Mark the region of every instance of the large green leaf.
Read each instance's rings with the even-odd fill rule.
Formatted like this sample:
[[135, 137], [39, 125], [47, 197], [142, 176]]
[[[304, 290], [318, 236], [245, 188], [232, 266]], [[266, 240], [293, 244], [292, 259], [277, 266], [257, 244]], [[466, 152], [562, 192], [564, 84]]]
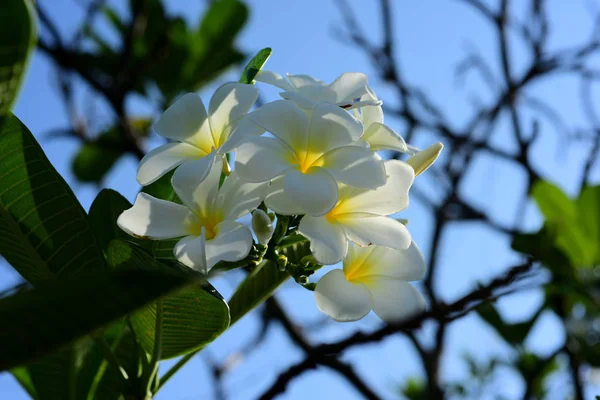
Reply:
[[13, 369], [12, 368], [11, 373], [19, 383], [32, 399], [38, 399], [37, 393], [30, 374], [29, 370], [25, 367], [17, 367]]
[[0, 318], [2, 325], [0, 332], [0, 343], [11, 343], [3, 349], [0, 361], [0, 370], [11, 368], [36, 358], [41, 357], [99, 329], [135, 311], [176, 290], [197, 282], [194, 278], [168, 270], [161, 271], [139, 268], [141, 249], [137, 251], [131, 249], [121, 254], [121, 262], [117, 271], [108, 270], [82, 271], [59, 280], [52, 281], [38, 288], [22, 292], [0, 300]]
[[0, 9], [0, 116], [7, 114], [10, 110], [18, 93], [29, 59], [37, 39], [37, 32], [32, 3], [30, 0], [3, 0]]
[[66, 275], [74, 271], [101, 268], [105, 265], [101, 251], [92, 232], [85, 213], [68, 185], [52, 166], [40, 147], [26, 127], [15, 117], [11, 115], [0, 119], [0, 252], [7, 260], [24, 278], [35, 286], [56, 276]]
[[533, 186], [532, 195], [536, 202], [540, 210], [547, 220], [553, 220], [574, 219], [576, 211], [575, 204], [558, 186], [546, 181], [539, 181]]
[[272, 53], [271, 48], [264, 48], [257, 53], [249, 62], [246, 66], [242, 74], [240, 79], [240, 83], [250, 84], [254, 84], [254, 79], [260, 70], [261, 70], [268, 60]]
[[595, 264], [600, 263], [600, 186], [590, 186], [584, 188], [578, 199], [576, 200], [577, 210], [577, 221], [587, 236], [594, 245], [596, 252], [594, 259]]
[[[220, 295], [208, 282], [200, 281], [161, 300], [162, 314], [162, 327], [160, 333], [162, 359], [172, 358], [201, 348], [215, 339], [229, 326], [230, 316], [227, 304]], [[154, 348], [156, 333], [156, 318], [157, 304], [153, 304], [131, 315], [131, 322], [139, 342], [148, 353], [152, 353]], [[120, 254], [129, 250], [137, 252], [139, 261], [144, 268], [160, 271], [170, 268], [155, 260], [149, 255], [125, 242], [113, 241], [109, 249], [109, 259], [114, 268], [119, 268]], [[197, 275], [190, 269], [189, 274]]]

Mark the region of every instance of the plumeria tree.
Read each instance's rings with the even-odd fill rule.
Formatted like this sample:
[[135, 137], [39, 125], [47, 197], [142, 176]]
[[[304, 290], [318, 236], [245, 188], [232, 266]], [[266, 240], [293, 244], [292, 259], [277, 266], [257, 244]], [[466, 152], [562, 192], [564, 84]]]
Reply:
[[[349, 5], [340, 3], [347, 39], [371, 57], [378, 75], [397, 91], [400, 108], [385, 108], [363, 72], [344, 72], [329, 84], [309, 75], [283, 74], [269, 70], [269, 47], [246, 58], [235, 45], [235, 38], [247, 19], [247, 7], [237, 0], [212, 1], [196, 28], [165, 12], [160, 0], [130, 0], [128, 19], [101, 2], [91, 2], [83, 25], [72, 41], [65, 41], [42, 5], [29, 0], [7, 0], [0, 10], [0, 253], [25, 282], [0, 296], [0, 367], [10, 372], [33, 399], [151, 399], [196, 355], [254, 309], [263, 309], [263, 326], [277, 320], [305, 358], [282, 373], [261, 398], [270, 399], [285, 391], [292, 379], [320, 365], [336, 371], [365, 398], [380, 397], [340, 356], [347, 349], [400, 333], [410, 338], [424, 366], [425, 378], [404, 381], [397, 395], [412, 399], [459, 397], [480, 398], [496, 368], [514, 368], [527, 381], [524, 398], [545, 398], [547, 378], [556, 372], [561, 356], [566, 358], [574, 398], [584, 398], [581, 369], [598, 365], [598, 261], [600, 187], [589, 184], [589, 175], [600, 149], [597, 126], [579, 190], [574, 199], [541, 177], [529, 158], [529, 149], [538, 134], [523, 136], [519, 102], [529, 82], [559, 71], [573, 73], [590, 83], [599, 76], [584, 63], [600, 48], [597, 38], [567, 53], [553, 53], [545, 48], [548, 24], [544, 1], [532, 1], [530, 25], [509, 18], [508, 1], [501, 1], [497, 10], [477, 1], [466, 1], [497, 30], [505, 84], [491, 108], [482, 105], [464, 131], [453, 126], [423, 92], [406, 82], [395, 60], [389, 1], [381, 1], [383, 44], [378, 46], [362, 33]], [[59, 66], [60, 90], [72, 120], [67, 135], [82, 143], [71, 165], [75, 176], [82, 182], [99, 183], [120, 158], [134, 156], [138, 161], [136, 183], [142, 187], [133, 204], [115, 190], [101, 189], [87, 213], [26, 126], [11, 111], [35, 45]], [[441, 301], [433, 283], [442, 232], [451, 221], [477, 220], [508, 236], [523, 262], [452, 302]], [[486, 151], [525, 169], [528, 180], [527, 196], [531, 193], [546, 221], [535, 234], [497, 224], [487, 214], [465, 200], [458, 189], [474, 153]], [[514, 359], [492, 358], [486, 365], [466, 356], [472, 378], [464, 382], [442, 382], [439, 378], [447, 325], [471, 312], [476, 313], [517, 351]], [[329, 321], [354, 322], [373, 311], [383, 323], [372, 333], [357, 333], [337, 342], [313, 344], [300, 332], [274, 296], [286, 281], [299, 285]], [[70, 76], [72, 72], [87, 82], [108, 103], [116, 119], [106, 130], [91, 133], [88, 125], [79, 119]], [[543, 306], [524, 322], [506, 322], [493, 302], [532, 281], [545, 289]], [[564, 325], [566, 343], [546, 357], [527, 351], [524, 341], [541, 313], [548, 310], [558, 315]], [[433, 239], [425, 256], [413, 238], [403, 213], [415, 199], [430, 207], [435, 220]], [[520, 153], [509, 153], [472, 134], [482, 126], [491, 130], [502, 111], [509, 111]], [[509, 29], [522, 36], [533, 52], [532, 64], [522, 78], [515, 78], [507, 46]], [[162, 111], [156, 120], [128, 116], [124, 103], [131, 93], [147, 97]], [[123, 47], [116, 51], [93, 29], [92, 18], [101, 12], [117, 33]], [[428, 175], [443, 180], [446, 191], [440, 204], [414, 188]], [[230, 66], [240, 71], [239, 81], [224, 83], [205, 98], [196, 92]], [[210, 284], [217, 278], [241, 273], [244, 277], [227, 300]], [[459, 67], [459, 75], [474, 69], [489, 77], [487, 64], [475, 54]], [[420, 128], [435, 132], [441, 140], [430, 140], [422, 150], [411, 144]], [[165, 140], [147, 152], [143, 143], [152, 131]], [[264, 103], [261, 93], [269, 87], [277, 89], [280, 99]], [[383, 114], [401, 119], [408, 127], [400, 134]], [[416, 332], [431, 320], [434, 342]], [[178, 356], [178, 361], [160, 375], [159, 365]], [[543, 102], [533, 102], [545, 115], [553, 114]], [[46, 33], [38, 36], [38, 23]]]

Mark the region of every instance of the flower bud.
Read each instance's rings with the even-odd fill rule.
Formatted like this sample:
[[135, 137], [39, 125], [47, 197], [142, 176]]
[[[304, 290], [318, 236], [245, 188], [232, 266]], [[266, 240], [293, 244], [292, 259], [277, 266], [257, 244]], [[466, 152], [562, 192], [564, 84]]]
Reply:
[[273, 234], [274, 230], [271, 219], [269, 217], [263, 210], [257, 209], [252, 213], [252, 227], [255, 234], [260, 244], [267, 244], [271, 238]]
[[413, 168], [415, 172], [415, 177], [427, 170], [436, 160], [440, 154], [443, 148], [443, 144], [439, 142], [432, 145], [426, 149], [417, 153], [406, 161]]

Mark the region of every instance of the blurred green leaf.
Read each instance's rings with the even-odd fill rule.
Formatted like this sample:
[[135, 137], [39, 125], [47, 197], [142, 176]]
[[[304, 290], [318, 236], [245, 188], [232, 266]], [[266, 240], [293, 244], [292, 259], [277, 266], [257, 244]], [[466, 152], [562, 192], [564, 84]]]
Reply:
[[[220, 294], [207, 281], [199, 281], [194, 284], [162, 299], [163, 315], [161, 335], [161, 360], [182, 355], [201, 348], [215, 339], [230, 325], [229, 307]], [[156, 332], [156, 304], [152, 304], [135, 313], [130, 317], [135, 333], [143, 348], [149, 353], [153, 351]], [[127, 243], [119, 241], [113, 241], [109, 248], [109, 259], [116, 269], [119, 265], [120, 255], [129, 251], [134, 252], [140, 267], [151, 270], [161, 271], [168, 270], [169, 267], [155, 260], [151, 256]], [[190, 276], [197, 276], [193, 271], [189, 269]]]
[[546, 181], [539, 181], [533, 186], [532, 195], [536, 202], [540, 210], [547, 220], [555, 221], [559, 221], [563, 220], [567, 222], [575, 220], [576, 210], [575, 203], [559, 188], [555, 185]]
[[537, 398], [545, 398], [546, 394], [545, 385], [545, 381], [547, 377], [559, 369], [559, 365], [555, 358], [549, 359], [544, 359], [532, 353], [522, 352], [515, 365], [517, 369], [521, 374], [527, 383], [530, 390], [530, 396]]
[[401, 392], [403, 396], [410, 400], [426, 400], [429, 398], [426, 384], [424, 380], [419, 378], [411, 378], [413, 377], [407, 379], [403, 386], [401, 388]]
[[32, 2], [28, 0], [3, 0], [0, 10], [0, 116], [7, 114], [10, 110], [17, 96], [22, 83], [22, 79], [27, 68], [28, 62], [37, 40], [37, 30], [35, 14]]
[[42, 150], [29, 131], [17, 118], [11, 115], [0, 119], [0, 172], [0, 227], [0, 252], [15, 269], [28, 281], [35, 286], [58, 276], [63, 276], [77, 270], [85, 270], [105, 267], [101, 251], [92, 232], [85, 213], [70, 188], [49, 162]]
[[476, 311], [482, 319], [492, 326], [501, 337], [510, 344], [514, 345], [518, 345], [524, 342], [541, 311], [539, 311], [528, 321], [517, 323], [506, 323], [492, 303], [486, 303], [476, 309]]
[[119, 269], [115, 271], [106, 270], [82, 271], [59, 280], [48, 282], [40, 287], [0, 299], [0, 318], [3, 322], [3, 327], [0, 331], [0, 342], [12, 344], [3, 350], [3, 354], [0, 360], [0, 370], [11, 368], [50, 353], [123, 317], [176, 290], [197, 282], [193, 277], [165, 270], [144, 269], [139, 267], [145, 260], [138, 255], [144, 250], [137, 250], [132, 247], [120, 253]]
[[250, 84], [254, 84], [254, 79], [260, 70], [261, 70], [268, 60], [272, 53], [272, 48], [264, 48], [257, 53], [249, 62], [244, 69], [240, 79], [240, 83]]

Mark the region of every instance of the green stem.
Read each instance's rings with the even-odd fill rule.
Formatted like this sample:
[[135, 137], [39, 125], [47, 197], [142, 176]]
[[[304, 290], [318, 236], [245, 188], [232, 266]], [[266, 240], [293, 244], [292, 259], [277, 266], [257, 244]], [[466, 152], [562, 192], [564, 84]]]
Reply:
[[157, 393], [167, 382], [170, 378], [201, 350], [197, 350], [184, 356], [172, 367], [167, 371], [161, 379], [155, 393]]

